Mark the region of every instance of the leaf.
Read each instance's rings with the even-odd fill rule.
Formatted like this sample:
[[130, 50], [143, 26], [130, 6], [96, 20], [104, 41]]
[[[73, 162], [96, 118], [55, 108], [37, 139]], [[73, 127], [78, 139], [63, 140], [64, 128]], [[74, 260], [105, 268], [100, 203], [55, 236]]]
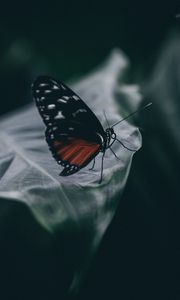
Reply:
[[[79, 286], [106, 230], [112, 219], [119, 202], [129, 174], [133, 153], [124, 148], [118, 143], [114, 144], [114, 151], [121, 160], [117, 160], [110, 150], [106, 152], [104, 164], [104, 174], [102, 184], [98, 184], [100, 174], [101, 154], [97, 158], [95, 171], [90, 171], [88, 166], [69, 178], [59, 177], [60, 168], [51, 156], [44, 138], [44, 126], [38, 113], [34, 103], [3, 118], [0, 123], [0, 197], [9, 200], [9, 211], [12, 203], [21, 203], [27, 207], [38, 224], [50, 234], [58, 239], [60, 233], [68, 237], [70, 232], [72, 238], [67, 245], [61, 245], [69, 255], [68, 259], [74, 263], [73, 270], [74, 276], [69, 286], [72, 292]], [[124, 101], [131, 102], [135, 99], [137, 108], [140, 100], [131, 88], [118, 83], [127, 67], [128, 63], [126, 58], [120, 51], [116, 50], [110, 56], [103, 66], [93, 72], [89, 75], [75, 83], [72, 87], [92, 109], [106, 128], [106, 124], [103, 113], [104, 108], [110, 125], [121, 119], [121, 99], [114, 95], [123, 92]], [[132, 148], [138, 150], [141, 145], [141, 136], [138, 129], [124, 121], [115, 128], [118, 138]]]

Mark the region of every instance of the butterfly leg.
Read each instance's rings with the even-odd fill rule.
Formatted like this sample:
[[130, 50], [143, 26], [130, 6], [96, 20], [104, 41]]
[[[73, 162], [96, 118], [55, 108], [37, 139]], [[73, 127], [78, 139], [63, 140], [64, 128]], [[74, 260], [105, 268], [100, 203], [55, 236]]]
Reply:
[[93, 164], [91, 168], [88, 170], [93, 170], [95, 165], [95, 157], [93, 160]]
[[134, 152], [138, 151], [137, 150], [129, 148], [122, 143], [122, 141], [120, 141], [120, 140], [116, 138], [116, 142], [117, 141], [125, 148], [130, 151]]
[[116, 154], [111, 147], [109, 148], [114, 155], [119, 161], [120, 159]]
[[104, 151], [102, 156], [101, 167], [101, 173], [100, 177], [99, 184], [102, 182], [103, 174], [103, 160], [104, 162], [105, 151]]

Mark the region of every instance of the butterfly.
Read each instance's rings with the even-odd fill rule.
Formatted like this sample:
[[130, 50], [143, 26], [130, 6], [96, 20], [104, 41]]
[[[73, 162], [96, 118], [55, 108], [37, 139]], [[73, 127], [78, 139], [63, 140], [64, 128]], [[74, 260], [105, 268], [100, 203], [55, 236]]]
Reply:
[[114, 131], [113, 127], [125, 119], [121, 120], [110, 126], [105, 130], [96, 116], [88, 106], [78, 95], [62, 82], [48, 76], [39, 76], [32, 85], [32, 93], [41, 116], [46, 126], [45, 136], [51, 152], [57, 163], [61, 165], [63, 169], [59, 175], [62, 176], [68, 176], [76, 173], [93, 161], [93, 165], [91, 169], [93, 169], [95, 164], [95, 158], [100, 152], [102, 153], [101, 174], [99, 182], [100, 184], [102, 181], [104, 156], [107, 149], [110, 149], [117, 158], [118, 158], [112, 148], [113, 143], [117, 141], [125, 148], [131, 151], [136, 151], [125, 146], [117, 137]]

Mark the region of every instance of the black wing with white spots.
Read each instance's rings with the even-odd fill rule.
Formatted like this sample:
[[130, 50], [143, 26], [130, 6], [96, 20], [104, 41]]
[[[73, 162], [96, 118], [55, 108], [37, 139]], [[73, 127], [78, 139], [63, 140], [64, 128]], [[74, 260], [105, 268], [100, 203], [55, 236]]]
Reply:
[[63, 83], [52, 78], [47, 76], [40, 76], [35, 81], [32, 88], [33, 92], [33, 96], [35, 99], [37, 106], [45, 124], [49, 127], [62, 120], [64, 120], [79, 123], [82, 125], [87, 125], [90, 130], [98, 133], [102, 135], [104, 134], [104, 130], [101, 124], [95, 115], [80, 97], [75, 93], [68, 87]]
[[46, 126], [46, 139], [53, 156], [59, 164], [61, 164], [64, 168], [60, 175], [65, 176], [75, 173], [88, 164], [100, 151], [105, 133], [101, 124], [95, 115], [83, 101], [82, 99], [63, 83], [47, 76], [42, 76], [37, 78], [32, 87], [33, 96], [35, 100], [40, 114]]

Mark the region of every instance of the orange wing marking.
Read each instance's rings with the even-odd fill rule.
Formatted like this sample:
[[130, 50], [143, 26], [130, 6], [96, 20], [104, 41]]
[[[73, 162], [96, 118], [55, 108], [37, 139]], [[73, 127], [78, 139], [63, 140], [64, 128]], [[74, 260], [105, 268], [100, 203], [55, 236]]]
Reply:
[[71, 140], [64, 143], [60, 141], [54, 141], [54, 146], [57, 152], [57, 154], [62, 160], [66, 161], [70, 164], [76, 165], [80, 167], [87, 161], [96, 153], [98, 153], [98, 152], [100, 148], [100, 144], [95, 143], [91, 142], [81, 139], [71, 139]]

